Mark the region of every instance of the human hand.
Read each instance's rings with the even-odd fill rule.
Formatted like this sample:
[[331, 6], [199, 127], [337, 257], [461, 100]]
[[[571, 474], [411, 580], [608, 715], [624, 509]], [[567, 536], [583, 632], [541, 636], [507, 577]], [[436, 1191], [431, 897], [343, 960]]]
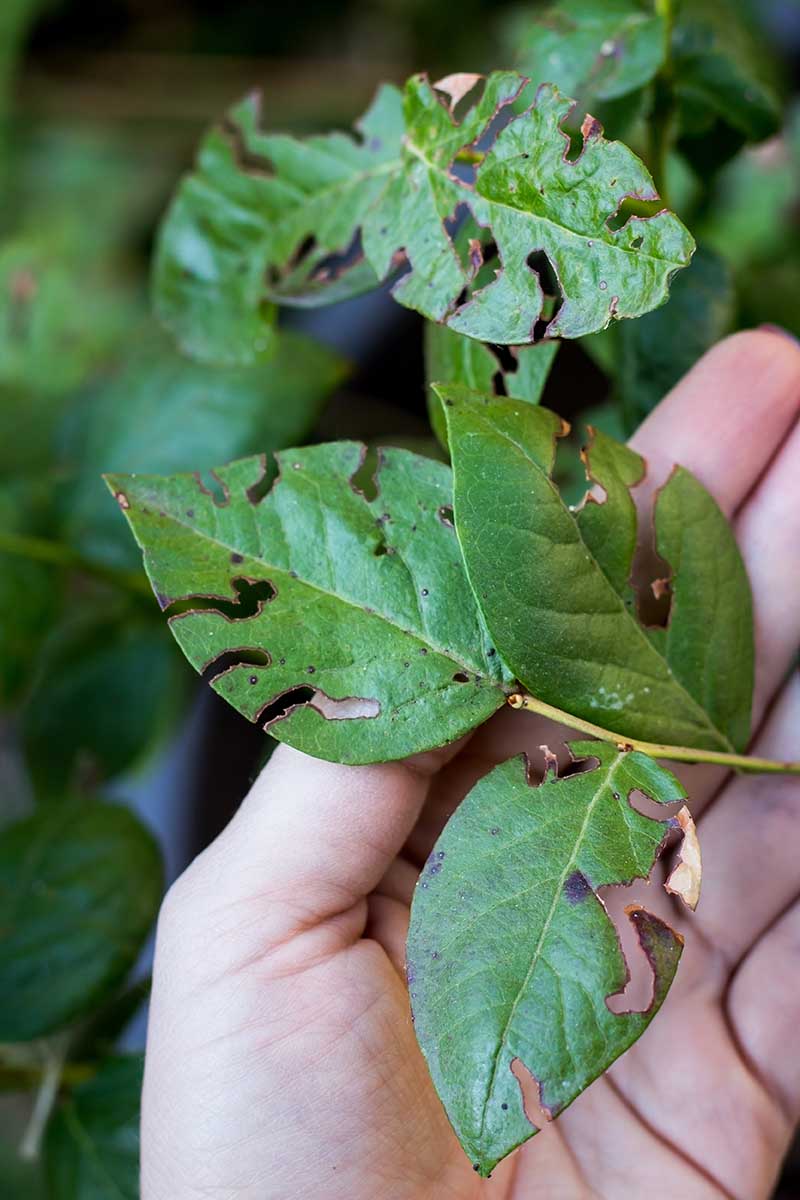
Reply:
[[[729, 778], [717, 768], [675, 768], [688, 787], [704, 853], [704, 891], [697, 914], [686, 914], [658, 889], [645, 902], [688, 936], [678, 975], [663, 1008], [641, 1040], [566, 1111], [483, 1181], [477, 1178], [451, 1131], [414, 1038], [404, 977], [404, 943], [415, 880], [446, 819], [478, 778], [512, 754], [562, 742], [571, 731], [509, 708], [464, 742], [400, 763], [354, 768], [322, 762], [280, 746], [230, 825], [170, 890], [159, 925], [143, 1098], [141, 1200], [460, 1200], [717, 1199], [769, 1197], [800, 1109], [800, 886], [796, 866], [800, 780], [773, 776]], [[658, 482], [676, 460], [697, 474], [733, 522], [752, 581], [757, 650], [753, 753], [777, 758], [796, 757], [800, 724], [800, 678], [785, 679], [800, 640], [800, 350], [778, 332], [758, 331], [734, 336], [712, 350], [656, 410], [633, 439]], [[606, 894], [613, 915], [620, 897]]]

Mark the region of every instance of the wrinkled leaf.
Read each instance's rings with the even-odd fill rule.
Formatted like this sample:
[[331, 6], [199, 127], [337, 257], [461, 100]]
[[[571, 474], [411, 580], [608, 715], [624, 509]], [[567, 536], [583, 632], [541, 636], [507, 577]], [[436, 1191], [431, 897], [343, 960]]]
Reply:
[[151, 835], [126, 808], [83, 798], [43, 807], [32, 816], [0, 831], [0, 995], [0, 1042], [27, 1041], [49, 1033], [90, 1012], [122, 980], [132, 966], [155, 917], [161, 897], [162, 871], [159, 851]]
[[457, 383], [487, 394], [495, 391], [499, 376], [505, 394], [535, 404], [539, 404], [559, 342], [542, 342], [532, 346], [514, 348], [511, 352], [515, 361], [514, 369], [503, 370], [499, 360], [488, 345], [428, 321], [425, 326], [425, 364], [427, 387], [426, 394], [430, 423], [441, 445], [447, 447], [446, 421], [441, 401], [431, 385], [435, 383]]
[[[657, 199], [652, 180], [640, 161], [621, 143], [604, 141], [598, 121], [585, 122], [582, 152], [572, 160], [563, 126], [574, 105], [550, 85], [529, 93], [529, 108], [511, 119], [489, 145], [471, 183], [455, 165], [459, 154], [492, 139], [497, 113], [508, 115], [527, 83], [516, 71], [488, 75], [476, 100], [478, 76], [455, 75], [433, 86], [424, 75], [410, 78], [403, 94], [384, 86], [359, 126], [361, 141], [336, 134], [304, 141], [259, 132], [256, 100], [244, 101], [203, 143], [196, 171], [183, 182], [161, 232], [155, 272], [156, 307], [187, 349], [200, 357], [242, 363], [274, 351], [263, 313], [266, 294], [276, 295], [284, 278], [295, 303], [303, 297], [303, 274], [316, 303], [329, 283], [338, 299], [348, 269], [363, 271], [359, 243], [377, 281], [399, 275], [392, 292], [401, 303], [478, 340], [512, 344], [530, 343], [544, 307], [544, 296], [533, 255], [544, 256], [559, 279], [564, 301], [548, 326], [548, 335], [574, 337], [605, 327], [613, 318], [637, 316], [664, 302], [672, 273], [689, 263], [694, 243], [681, 222], [667, 211], [611, 229], [608, 224], [626, 197]], [[464, 243], [454, 231], [465, 209], [487, 235]], [[484, 283], [482, 240], [494, 242], [496, 277]], [[468, 106], [459, 121], [452, 113], [458, 101]]]
[[621, 405], [626, 433], [631, 434], [649, 413], [705, 352], [727, 333], [733, 324], [735, 309], [735, 297], [732, 274], [726, 263], [714, 252], [700, 248], [689, 267], [676, 278], [668, 303], [638, 321], [621, 324], [606, 332], [615, 336], [616, 397]]
[[639, 1037], [662, 1003], [672, 981], [682, 949], [681, 939], [664, 923], [640, 907], [627, 910], [653, 974], [652, 1000], [645, 1012], [612, 1012], [605, 1000], [622, 992], [629, 978], [615, 928], [597, 892], [600, 887], [648, 877], [671, 823], [642, 815], [629, 804], [630, 792], [639, 790], [661, 804], [684, 797], [679, 781], [644, 754], [620, 752], [605, 743], [577, 742], [569, 747], [575, 758], [597, 758], [596, 768], [561, 779], [549, 773], [537, 788], [528, 783], [525, 758], [515, 758], [495, 768], [477, 784], [451, 817], [423, 871], [414, 896], [407, 950], [407, 968], [415, 1030], [440, 1097], [464, 1149], [482, 1175], [538, 1130], [525, 1114], [521, 1089], [511, 1067], [520, 1062], [538, 1083], [541, 1109], [552, 1119]]
[[747, 577], [732, 531], [712, 498], [687, 471], [677, 468], [659, 494], [655, 515], [657, 550], [671, 569], [669, 582], [658, 585], [671, 591], [672, 605], [667, 627], [645, 628], [639, 620], [630, 580], [637, 533], [636, 513], [630, 490], [643, 476], [645, 464], [637, 454], [598, 432], [587, 454], [588, 472], [605, 493], [605, 500], [590, 499], [578, 512], [569, 511], [551, 480], [555, 438], [562, 431], [560, 418], [544, 409], [453, 388], [443, 389], [453, 462], [455, 520], [469, 578], [497, 649], [525, 687], [536, 697], [602, 727], [642, 740], [730, 751], [742, 749], [748, 741], [753, 677], [752, 605]]
[[633, 0], [561, 0], [561, 2], [538, 13], [522, 10], [515, 12], [507, 27], [505, 42], [514, 52], [517, 66], [536, 83], [552, 82], [567, 94], [578, 97], [582, 105], [590, 108], [595, 100], [617, 99], [639, 89], [652, 80], [664, 62], [666, 49], [665, 23], [662, 17]]
[[53, 628], [41, 648], [35, 678], [22, 713], [21, 731], [29, 769], [42, 797], [78, 783], [92, 784], [117, 774], [143, 756], [170, 724], [180, 684], [170, 643], [159, 626], [125, 609], [116, 614], [89, 610]]
[[134, 353], [112, 381], [96, 390], [86, 415], [82, 442], [76, 454], [80, 463], [78, 480], [65, 499], [67, 537], [87, 558], [117, 567], [129, 567], [139, 561], [119, 513], [109, 506], [101, 472], [142, 470], [167, 473], [185, 470], [209, 471], [217, 462], [298, 443], [312, 431], [327, 398], [344, 377], [347, 365], [334, 352], [302, 335], [287, 331], [280, 334], [274, 358], [267, 364], [249, 368], [218, 368], [187, 361], [157, 339], [149, 338], [144, 348]]
[[45, 1168], [51, 1200], [139, 1200], [139, 1114], [143, 1061], [139, 1056], [108, 1058], [96, 1076], [75, 1088], [59, 1107], [47, 1127], [44, 1149]]
[[172, 632], [195, 668], [213, 674], [212, 686], [250, 720], [263, 724], [274, 736], [318, 757], [357, 763], [397, 758], [448, 742], [482, 722], [504, 702], [506, 678], [495, 650], [488, 642], [466, 580], [452, 522], [450, 470], [442, 464], [400, 449], [383, 450], [375, 480], [361, 478], [362, 449], [357, 443], [343, 442], [277, 454], [281, 476], [263, 500], [264, 460], [249, 458], [216, 471], [219, 498], [189, 476], [112, 476], [108, 481], [145, 555], [145, 566], [163, 609], [180, 601], [181, 612], [170, 618]]

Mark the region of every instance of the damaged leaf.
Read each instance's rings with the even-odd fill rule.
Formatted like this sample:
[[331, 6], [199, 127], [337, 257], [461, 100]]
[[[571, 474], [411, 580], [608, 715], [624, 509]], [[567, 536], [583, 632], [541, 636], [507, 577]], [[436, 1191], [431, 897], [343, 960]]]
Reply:
[[[652, 180], [641, 162], [622, 143], [605, 141], [600, 123], [588, 117], [582, 127], [583, 148], [573, 157], [564, 127], [574, 103], [548, 84], [535, 91], [518, 72], [495, 72], [486, 77], [457, 75], [432, 85], [424, 74], [411, 77], [402, 93], [385, 86], [358, 127], [359, 139], [337, 134], [305, 140], [259, 132], [256, 100], [244, 101], [203, 142], [195, 172], [182, 183], [161, 232], [155, 271], [156, 308], [186, 349], [201, 357], [243, 363], [272, 354], [267, 296], [286, 302], [322, 302], [330, 285], [332, 301], [350, 293], [344, 281], [350, 271], [359, 271], [357, 290], [393, 277], [393, 295], [403, 304], [472, 338], [506, 344], [529, 344], [546, 305], [540, 278], [543, 256], [560, 284], [560, 306], [547, 325], [547, 336], [575, 337], [604, 328], [612, 319], [640, 315], [665, 301], [671, 276], [690, 261], [694, 243], [682, 223], [667, 210], [611, 228], [624, 199], [657, 200]], [[460, 241], [455, 233], [465, 212], [487, 235]], [[470, 180], [458, 156], [481, 160]], [[495, 276], [486, 283], [485, 251]], [[512, 115], [523, 93], [527, 109]]]
[[662, 1003], [672, 981], [682, 949], [682, 939], [654, 915], [639, 907], [626, 910], [653, 975], [651, 1004], [642, 1012], [611, 1012], [606, 999], [624, 992], [629, 976], [616, 931], [597, 889], [648, 877], [672, 823], [641, 815], [628, 800], [635, 790], [662, 804], [682, 799], [685, 793], [676, 779], [647, 756], [595, 742], [575, 742], [569, 747], [574, 759], [596, 758], [595, 768], [560, 779], [549, 771], [538, 788], [530, 785], [525, 758], [508, 760], [479, 781], [451, 818], [426, 864], [415, 892], [407, 948], [407, 971], [415, 1029], [438, 1093], [462, 1145], [482, 1176], [488, 1175], [497, 1162], [538, 1131], [526, 1114], [515, 1066], [520, 1063], [538, 1084], [541, 1108], [548, 1119], [555, 1117], [640, 1036]]
[[501, 388], [504, 394], [535, 404], [539, 403], [558, 347], [559, 341], [540, 342], [532, 346], [515, 347], [509, 351], [514, 361], [513, 368], [503, 369], [499, 359], [488, 345], [456, 333], [444, 326], [427, 321], [425, 328], [425, 361], [428, 411], [431, 425], [441, 445], [447, 447], [446, 420], [441, 402], [432, 385], [453, 383], [462, 384], [473, 390], [490, 393]]
[[667, 626], [645, 627], [640, 620], [631, 579], [637, 535], [636, 511], [630, 489], [644, 476], [645, 462], [630, 449], [597, 432], [586, 454], [587, 472], [605, 495], [592, 497], [577, 511], [568, 510], [552, 481], [554, 441], [564, 430], [560, 418], [545, 409], [452, 387], [438, 389], [445, 404], [453, 462], [455, 521], [469, 577], [495, 645], [524, 686], [537, 698], [590, 722], [630, 738], [732, 752], [745, 748], [749, 735], [754, 659], [752, 605], [747, 575], [731, 529], [713, 499], [687, 471], [677, 468], [658, 495], [655, 512], [656, 549], [669, 568], [669, 577], [659, 585], [672, 596]]
[[214, 689], [251, 720], [260, 723], [276, 737], [318, 757], [353, 763], [391, 760], [449, 742], [487, 719], [504, 701], [511, 682], [484, 630], [468, 585], [452, 521], [451, 473], [445, 465], [400, 449], [383, 450], [375, 477], [361, 478], [364, 448], [350, 441], [279, 453], [280, 478], [264, 496], [265, 460], [249, 458], [214, 472], [213, 491], [193, 476], [115, 476], [107, 481], [145, 554], [145, 565], [162, 607], [180, 606], [169, 621], [174, 635], [196, 670], [210, 672]]

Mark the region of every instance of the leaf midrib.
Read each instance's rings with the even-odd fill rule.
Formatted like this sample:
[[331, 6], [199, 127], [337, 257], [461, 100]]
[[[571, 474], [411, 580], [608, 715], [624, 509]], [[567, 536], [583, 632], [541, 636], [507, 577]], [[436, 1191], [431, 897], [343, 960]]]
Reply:
[[[724, 752], [735, 753], [735, 748], [724, 733], [714, 725], [705, 709], [694, 699], [675, 675], [667, 659], [649, 639], [644, 629], [635, 619], [627, 608], [583, 538], [579, 523], [570, 515], [576, 527], [580, 539], [599, 574], [608, 586], [616, 601], [619, 612], [624, 614], [630, 628], [634, 630], [637, 637], [647, 649], [648, 653], [655, 653], [663, 663], [674, 686], [682, 695], [690, 712], [696, 712], [700, 714], [708, 731], [718, 739]], [[558, 504], [563, 506], [563, 502], [553, 481], [524, 447], [495, 425], [490, 425], [488, 431], [500, 437], [520, 456], [544, 477]]]
[[[585, 816], [575, 841], [574, 849], [557, 882], [553, 895], [553, 900], [532, 956], [530, 965], [513, 1001], [496, 1050], [482, 1113], [478, 1141], [482, 1145], [489, 1102], [493, 1093], [500, 1062], [517, 1009], [538, 964], [557, 909], [564, 885], [572, 869], [576, 868], [578, 856], [589, 827], [592, 816], [604, 790], [611, 790], [611, 783], [623, 756], [619, 753], [612, 766], [607, 769], [605, 778], [601, 779], [587, 807]], [[542, 1081], [537, 1081], [541, 1087]]]

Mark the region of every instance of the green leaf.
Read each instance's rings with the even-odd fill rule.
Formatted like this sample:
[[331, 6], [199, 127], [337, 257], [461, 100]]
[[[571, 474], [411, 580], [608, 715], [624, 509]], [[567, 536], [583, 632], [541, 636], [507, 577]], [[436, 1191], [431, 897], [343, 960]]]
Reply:
[[121, 772], [142, 757], [168, 725], [174, 712], [179, 686], [169, 640], [159, 626], [125, 608], [115, 613], [89, 609], [54, 627], [42, 646], [33, 683], [21, 719], [23, 742], [30, 771], [42, 797], [78, 783], [92, 784]]
[[0, 1174], [6, 1195], [12, 1200], [48, 1200], [41, 1163], [22, 1159], [17, 1148], [4, 1139], [0, 1143]]
[[754, 27], [743, 17], [742, 6], [727, 0], [692, 0], [691, 5], [684, 5], [673, 36], [672, 74], [674, 91], [677, 100], [681, 149], [704, 178], [734, 154], [744, 142], [759, 142], [777, 132], [781, 118], [781, 102], [775, 89], [776, 61], [766, 50]]
[[152, 837], [128, 809], [113, 804], [78, 799], [44, 807], [30, 817], [0, 831], [0, 991], [5, 999], [0, 1014], [0, 1042], [26, 1041], [39, 1038], [92, 1011], [131, 969], [156, 915], [162, 892], [162, 871], [159, 851]]
[[[316, 756], [352, 763], [383, 761], [444, 744], [480, 724], [504, 702], [508, 679], [487, 639], [467, 583], [452, 521], [451, 473], [445, 465], [400, 449], [383, 450], [374, 482], [359, 476], [364, 450], [357, 443], [343, 442], [277, 454], [281, 476], [262, 500], [266, 464], [260, 459], [245, 459], [215, 472], [222, 497], [211, 495], [191, 477], [114, 476], [108, 480], [145, 554], [145, 566], [163, 609], [181, 603], [169, 626], [194, 667], [214, 673], [212, 687], [251, 720], [263, 724], [274, 736]], [[378, 493], [370, 500], [358, 487]]]
[[540, 342], [533, 346], [514, 348], [510, 351], [515, 361], [515, 368], [503, 371], [499, 360], [489, 346], [460, 334], [444, 326], [427, 321], [425, 328], [425, 362], [427, 389], [426, 393], [429, 416], [432, 427], [441, 445], [447, 447], [446, 420], [441, 401], [431, 385], [457, 383], [488, 394], [494, 390], [500, 376], [505, 394], [535, 404], [539, 404], [559, 342]]
[[666, 30], [663, 18], [634, 0], [562, 0], [557, 4], [533, 15], [528, 11], [515, 12], [507, 25], [504, 41], [514, 51], [516, 65], [536, 83], [551, 82], [568, 94], [578, 97], [582, 105], [591, 109], [595, 100], [609, 100], [628, 95], [651, 81], [664, 63], [666, 48]]
[[616, 352], [617, 398], [622, 408], [626, 432], [630, 434], [706, 351], [730, 330], [735, 317], [735, 296], [732, 273], [727, 264], [713, 251], [701, 248], [695, 255], [689, 268], [675, 280], [668, 303], [638, 321], [616, 326], [613, 331], [617, 339]]
[[414, 896], [407, 950], [408, 976], [415, 1030], [438, 1093], [462, 1145], [481, 1175], [488, 1175], [497, 1162], [538, 1131], [525, 1114], [521, 1090], [511, 1066], [518, 1060], [538, 1081], [541, 1107], [554, 1118], [641, 1035], [662, 1003], [677, 968], [683, 940], [659, 919], [638, 906], [627, 912], [653, 972], [652, 1002], [644, 1012], [611, 1012], [605, 1000], [624, 991], [628, 976], [617, 933], [597, 892], [600, 887], [648, 877], [672, 822], [655, 820], [636, 811], [627, 799], [635, 789], [661, 804], [681, 799], [685, 793], [676, 779], [647, 756], [596, 742], [576, 742], [569, 747], [574, 758], [597, 758], [596, 768], [560, 779], [549, 773], [538, 787], [530, 786], [525, 758], [515, 758], [495, 768], [477, 784], [451, 817], [423, 870]]
[[79, 477], [64, 499], [66, 536], [86, 558], [114, 567], [129, 568], [138, 558], [120, 516], [109, 504], [101, 472], [146, 470], [152, 472], [209, 471], [216, 463], [264, 450], [269, 453], [283, 446], [296, 444], [310, 434], [329, 395], [344, 378], [347, 366], [337, 354], [303, 335], [288, 331], [280, 333], [274, 357], [268, 364], [251, 367], [217, 368], [185, 360], [159, 339], [148, 337], [142, 349], [134, 353], [111, 382], [97, 389], [86, 413], [78, 455]]
[[[560, 282], [564, 303], [546, 328], [549, 336], [577, 337], [604, 327], [614, 318], [638, 316], [665, 301], [671, 275], [689, 262], [694, 243], [681, 222], [667, 210], [613, 229], [608, 224], [626, 198], [657, 199], [652, 180], [641, 162], [621, 143], [604, 141], [599, 122], [585, 122], [582, 151], [574, 160], [567, 155], [568, 136], [562, 128], [574, 105], [550, 85], [539, 88], [527, 110], [513, 117], [495, 137], [471, 181], [455, 168], [462, 150], [469, 156], [495, 132], [495, 117], [515, 103], [528, 82], [518, 72], [495, 72], [485, 79], [480, 97], [473, 99], [479, 76], [456, 75], [433, 85], [422, 74], [409, 79], [402, 97], [394, 88], [383, 88], [361, 124], [361, 142], [337, 134], [305, 141], [258, 132], [255, 102], [240, 104], [204, 144], [196, 172], [183, 183], [160, 235], [155, 278], [157, 310], [193, 354], [228, 361], [251, 362], [266, 334], [262, 311], [266, 296], [278, 293], [283, 279], [295, 303], [302, 298], [304, 276], [316, 304], [329, 283], [338, 298], [348, 269], [360, 270], [358, 289], [365, 285], [358, 241], [377, 282], [398, 275], [392, 293], [401, 303], [478, 340], [510, 344], [530, 344], [545, 304], [538, 273], [527, 260], [543, 254]], [[466, 242], [452, 231], [465, 209], [487, 235]], [[485, 284], [482, 241], [493, 240], [495, 276]], [[454, 113], [456, 104], [468, 106], [458, 124]]]
[[[265, 305], [267, 267], [292, 269], [294, 252], [310, 236], [316, 241], [305, 271], [306, 286], [316, 292], [326, 257], [347, 250], [366, 209], [382, 187], [397, 154], [403, 129], [399, 92], [385, 85], [357, 127], [360, 141], [338, 134], [308, 138], [304, 143], [285, 135], [264, 135], [258, 131], [259, 97], [252, 96], [231, 110], [225, 126], [212, 129], [200, 147], [195, 171], [182, 182], [158, 238], [154, 279], [156, 311], [186, 351], [202, 359], [241, 365], [270, 358], [274, 348], [272, 307]], [[249, 163], [258, 158], [272, 164], [274, 174], [244, 169], [239, 162], [239, 143]], [[295, 271], [291, 286], [293, 294], [300, 292]]]
[[47, 1128], [44, 1146], [45, 1168], [51, 1200], [139, 1200], [139, 1114], [143, 1061], [139, 1056], [108, 1058], [96, 1076], [75, 1088], [56, 1111]]
[[592, 498], [576, 513], [566, 507], [551, 479], [554, 438], [560, 433], [560, 419], [548, 410], [450, 387], [439, 391], [445, 401], [454, 474], [455, 521], [470, 581], [497, 649], [525, 687], [537, 698], [590, 722], [630, 738], [732, 752], [743, 748], [748, 740], [753, 679], [752, 605], [747, 577], [733, 534], [714, 501], [687, 471], [677, 468], [658, 496], [655, 515], [657, 550], [671, 567], [672, 608], [667, 628], [646, 629], [639, 621], [630, 579], [636, 542], [636, 513], [629, 489], [644, 475], [645, 464], [637, 454], [598, 432], [586, 456], [591, 479], [605, 492], [605, 503]]

